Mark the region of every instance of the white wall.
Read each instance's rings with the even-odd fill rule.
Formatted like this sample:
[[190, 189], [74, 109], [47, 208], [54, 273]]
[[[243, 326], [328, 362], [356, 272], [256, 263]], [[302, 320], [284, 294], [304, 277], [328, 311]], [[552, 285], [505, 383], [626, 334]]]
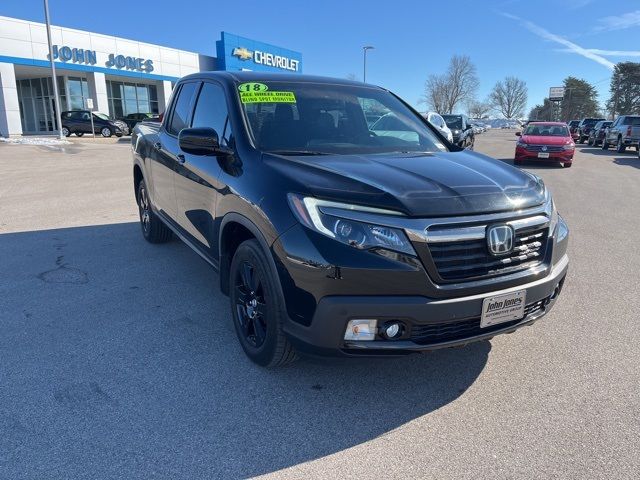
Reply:
[[87, 81], [90, 91], [90, 95], [94, 102], [94, 111], [101, 112], [109, 114], [109, 107], [105, 74], [100, 72], [90, 72], [87, 76]]
[[[199, 71], [199, 55], [195, 53], [106, 35], [67, 28], [52, 26], [52, 44], [60, 46], [66, 46], [96, 51], [97, 59], [96, 67], [107, 68], [105, 64], [109, 54], [122, 55], [153, 60], [154, 69], [151, 75], [158, 75], [178, 77]], [[45, 24], [7, 17], [0, 16], [0, 55], [48, 61], [48, 50]], [[119, 69], [113, 67], [114, 75]]]
[[17, 90], [14, 64], [0, 63], [0, 135], [6, 137], [10, 135], [22, 135], [22, 129]]

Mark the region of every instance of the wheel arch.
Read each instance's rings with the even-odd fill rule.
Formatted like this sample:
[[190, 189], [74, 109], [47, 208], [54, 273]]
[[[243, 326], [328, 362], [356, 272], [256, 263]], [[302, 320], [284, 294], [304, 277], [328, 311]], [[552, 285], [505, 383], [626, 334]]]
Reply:
[[282, 290], [276, 266], [271, 250], [270, 246], [260, 229], [248, 218], [235, 212], [231, 212], [224, 216], [221, 222], [219, 237], [219, 267], [220, 289], [226, 295], [228, 295], [229, 272], [233, 255], [240, 244], [248, 239], [255, 238], [262, 248], [266, 256], [276, 280], [276, 287], [283, 299]]

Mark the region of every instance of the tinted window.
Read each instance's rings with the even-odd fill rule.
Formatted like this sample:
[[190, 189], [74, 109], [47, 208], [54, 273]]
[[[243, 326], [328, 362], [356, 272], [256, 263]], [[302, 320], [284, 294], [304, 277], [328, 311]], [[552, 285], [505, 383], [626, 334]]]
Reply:
[[526, 129], [523, 135], [539, 136], [569, 136], [569, 132], [566, 126], [562, 125], [542, 124], [530, 124]]
[[463, 128], [463, 124], [462, 117], [457, 115], [444, 115], [443, 118], [447, 125], [450, 129], [457, 129], [459, 130]]
[[[284, 154], [345, 154], [398, 152], [419, 151], [447, 151], [445, 147], [423, 120], [389, 92], [364, 85], [346, 85], [326, 83], [267, 81], [258, 95], [246, 89], [252, 84], [238, 84], [241, 104], [257, 147], [262, 150]], [[367, 120], [376, 116], [382, 117], [370, 128]]]
[[623, 124], [624, 125], [640, 125], [640, 117], [635, 117], [627, 116], [629, 117], [625, 117]]
[[191, 109], [192, 101], [196, 88], [198, 84], [193, 82], [183, 84], [178, 94], [172, 116], [170, 125], [168, 129], [169, 133], [176, 135], [184, 128], [188, 127], [188, 122]]
[[225, 132], [225, 127], [227, 122], [228, 114], [224, 91], [220, 86], [209, 83], [204, 83], [197, 100], [192, 122], [192, 127], [207, 127], [212, 128], [217, 132], [221, 144], [228, 144], [229, 134]]

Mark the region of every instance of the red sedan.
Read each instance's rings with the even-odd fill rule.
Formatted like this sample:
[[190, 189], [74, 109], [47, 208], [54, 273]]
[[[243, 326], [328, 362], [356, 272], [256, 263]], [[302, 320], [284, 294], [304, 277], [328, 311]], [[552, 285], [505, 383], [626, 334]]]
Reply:
[[523, 132], [517, 132], [516, 135], [520, 137], [516, 144], [514, 164], [518, 165], [526, 161], [534, 161], [557, 162], [561, 163], [566, 167], [571, 167], [575, 150], [575, 144], [566, 124], [558, 122], [530, 122]]

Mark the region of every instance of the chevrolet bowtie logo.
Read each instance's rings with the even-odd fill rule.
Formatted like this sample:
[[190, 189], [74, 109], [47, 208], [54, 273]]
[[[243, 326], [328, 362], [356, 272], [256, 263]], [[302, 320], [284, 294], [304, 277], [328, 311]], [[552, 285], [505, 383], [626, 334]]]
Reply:
[[236, 48], [232, 51], [232, 55], [237, 57], [242, 60], [248, 60], [253, 58], [253, 52], [243, 47], [239, 47], [241, 48]]

